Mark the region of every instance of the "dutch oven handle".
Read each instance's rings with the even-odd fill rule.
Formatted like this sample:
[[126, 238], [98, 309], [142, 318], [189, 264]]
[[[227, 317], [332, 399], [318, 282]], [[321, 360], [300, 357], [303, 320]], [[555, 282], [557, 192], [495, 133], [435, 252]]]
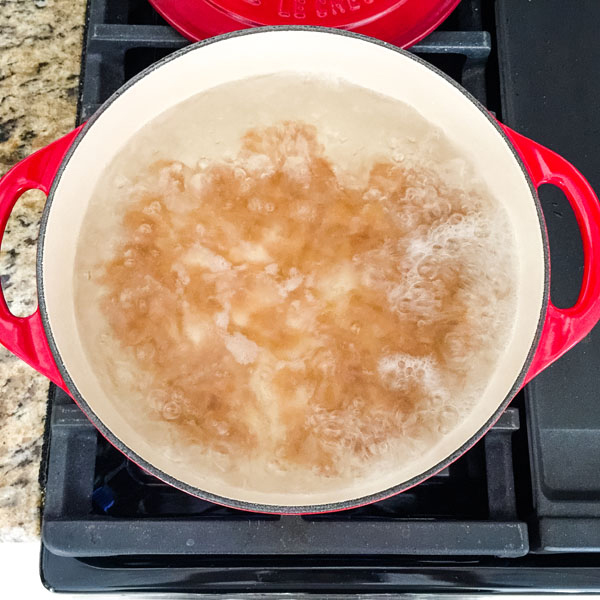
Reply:
[[565, 309], [558, 308], [549, 301], [546, 317], [537, 349], [525, 379], [526, 383], [561, 356], [586, 336], [600, 319], [600, 205], [597, 197], [587, 181], [577, 169], [563, 158], [554, 152], [501, 124], [502, 128], [521, 157], [536, 188], [547, 183], [555, 185], [564, 192], [573, 210], [580, 230], [584, 254], [584, 269], [582, 285], [578, 299], [572, 307]]
[[[15, 204], [23, 193], [29, 190], [38, 189], [48, 195], [50, 188], [65, 155], [82, 127], [79, 127], [65, 136], [34, 153], [16, 165], [0, 179], [0, 243], [1, 243], [9, 217]], [[10, 312], [0, 286], [0, 343], [36, 370], [68, 392], [67, 387], [55, 362], [46, 337], [40, 314], [39, 307], [29, 317], [16, 317]]]

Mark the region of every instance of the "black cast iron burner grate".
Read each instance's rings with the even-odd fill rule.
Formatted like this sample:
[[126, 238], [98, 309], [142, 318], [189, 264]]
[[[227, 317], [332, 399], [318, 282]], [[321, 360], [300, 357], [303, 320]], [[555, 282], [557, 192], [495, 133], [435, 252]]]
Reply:
[[512, 434], [520, 429], [518, 413], [513, 407], [507, 411], [481, 444], [440, 474], [404, 493], [376, 504], [337, 513], [299, 517], [256, 514], [222, 507], [193, 497], [157, 480], [126, 459], [100, 436], [82, 413], [65, 394], [57, 390], [51, 417], [52, 444], [46, 491], [43, 530], [44, 545], [55, 553], [67, 552], [72, 556], [87, 556], [93, 549], [95, 556], [151, 554], [237, 554], [379, 555], [384, 554], [522, 556], [529, 550], [526, 524], [517, 520], [512, 468]]

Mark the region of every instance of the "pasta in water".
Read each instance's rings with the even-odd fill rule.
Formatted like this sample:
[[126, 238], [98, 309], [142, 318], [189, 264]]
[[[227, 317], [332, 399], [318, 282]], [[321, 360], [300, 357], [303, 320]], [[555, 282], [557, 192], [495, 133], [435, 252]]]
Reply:
[[[208, 464], [228, 480], [247, 488], [301, 490], [308, 484], [325, 487], [335, 481], [368, 476], [419, 453], [458, 425], [477, 401], [509, 336], [510, 313], [515, 307], [513, 238], [503, 207], [472, 174], [467, 159], [459, 156], [444, 136], [409, 107], [348, 83], [282, 74], [223, 85], [188, 101], [177, 116], [167, 114], [140, 134], [108, 169], [84, 224], [77, 263], [79, 327], [94, 359], [111, 383], [111, 397], [143, 428], [160, 428], [167, 448], [177, 460]], [[187, 135], [203, 139], [183, 145], [184, 128], [167, 133], [167, 124], [177, 120], [198, 123]], [[220, 114], [219, 107], [243, 97], [244, 116]]]

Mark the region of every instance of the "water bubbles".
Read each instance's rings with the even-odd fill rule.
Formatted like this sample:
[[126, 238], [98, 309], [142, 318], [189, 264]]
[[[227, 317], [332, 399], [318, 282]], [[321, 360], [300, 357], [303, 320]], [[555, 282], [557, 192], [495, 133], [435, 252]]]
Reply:
[[137, 228], [133, 237], [134, 241], [138, 244], [144, 243], [145, 238], [152, 233], [152, 227], [149, 223], [144, 223]]
[[270, 157], [264, 154], [252, 154], [245, 159], [242, 164], [247, 172], [253, 174], [257, 174], [261, 178], [266, 178], [271, 176], [275, 171], [275, 167]]
[[306, 156], [297, 156], [287, 156], [281, 168], [281, 170], [287, 177], [296, 182], [309, 186], [311, 176], [309, 158]]
[[362, 198], [364, 202], [377, 202], [382, 200], [383, 195], [380, 189], [374, 188], [370, 188], [363, 194]]
[[460, 225], [464, 220], [464, 215], [461, 214], [457, 212], [452, 214], [451, 214], [446, 221], [449, 226], [454, 227]]
[[142, 212], [149, 216], [157, 216], [161, 213], [162, 209], [162, 205], [159, 201], [155, 201], [143, 207]]
[[137, 230], [138, 233], [144, 235], [148, 235], [152, 233], [152, 227], [150, 224], [146, 223], [140, 226]]
[[247, 206], [249, 211], [258, 213], [267, 214], [271, 213], [275, 211], [275, 205], [273, 202], [265, 201], [257, 197], [253, 197], [248, 201]]
[[214, 428], [218, 435], [222, 436], [226, 436], [231, 432], [227, 423], [220, 421], [218, 421], [214, 423]]
[[417, 269], [418, 274], [423, 278], [428, 280], [432, 280], [437, 274], [437, 270], [435, 262], [430, 258], [425, 258], [418, 264]]
[[460, 249], [461, 243], [460, 241], [454, 238], [449, 238], [446, 243], [446, 247], [447, 251], [451, 253], [455, 253]]
[[164, 403], [162, 410], [162, 416], [168, 421], [174, 421], [181, 416], [181, 402], [174, 399]]
[[203, 157], [197, 161], [196, 166], [197, 170], [202, 171], [206, 170], [212, 163], [213, 162], [208, 159], [209, 158]]

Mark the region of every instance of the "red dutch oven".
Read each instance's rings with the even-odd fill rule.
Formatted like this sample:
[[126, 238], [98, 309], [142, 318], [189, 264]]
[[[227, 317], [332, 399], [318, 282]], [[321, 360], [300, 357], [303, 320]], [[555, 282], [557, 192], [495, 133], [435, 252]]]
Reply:
[[[377, 501], [406, 490], [448, 466], [483, 436], [523, 385], [586, 336], [600, 318], [600, 207], [596, 196], [582, 175], [561, 156], [498, 123], [477, 101], [444, 74], [409, 53], [382, 42], [338, 30], [310, 28], [262, 28], [229, 34], [185, 48], [147, 69], [119, 90], [86, 124], [20, 162], [0, 180], [0, 230], [3, 234], [10, 212], [24, 190], [39, 189], [48, 195], [40, 231], [37, 268], [39, 309], [29, 317], [19, 319], [10, 313], [3, 296], [0, 300], [0, 340], [8, 349], [69, 393], [104, 436], [122, 452], [152, 474], [189, 493], [217, 503], [248, 510], [292, 514], [341, 510]], [[103, 385], [83, 347], [74, 315], [74, 264], [80, 228], [95, 186], [117, 151], [149, 121], [204, 90], [245, 77], [278, 73], [286, 70], [339, 78], [408, 103], [445, 134], [466, 155], [495, 197], [504, 204], [513, 230], [519, 262], [516, 275], [517, 305], [510, 339], [477, 405], [465, 419], [424, 454], [393, 469], [328, 490], [305, 490], [301, 493], [257, 491], [227, 483], [202, 465], [175, 461], [158, 450], [156, 443], [136, 427], [135, 417], [122, 409], [123, 405], [103, 391]], [[546, 229], [536, 190], [543, 183], [553, 183], [565, 193], [577, 217], [584, 249], [584, 279], [576, 304], [567, 310], [555, 307], [549, 298], [550, 262]]]

